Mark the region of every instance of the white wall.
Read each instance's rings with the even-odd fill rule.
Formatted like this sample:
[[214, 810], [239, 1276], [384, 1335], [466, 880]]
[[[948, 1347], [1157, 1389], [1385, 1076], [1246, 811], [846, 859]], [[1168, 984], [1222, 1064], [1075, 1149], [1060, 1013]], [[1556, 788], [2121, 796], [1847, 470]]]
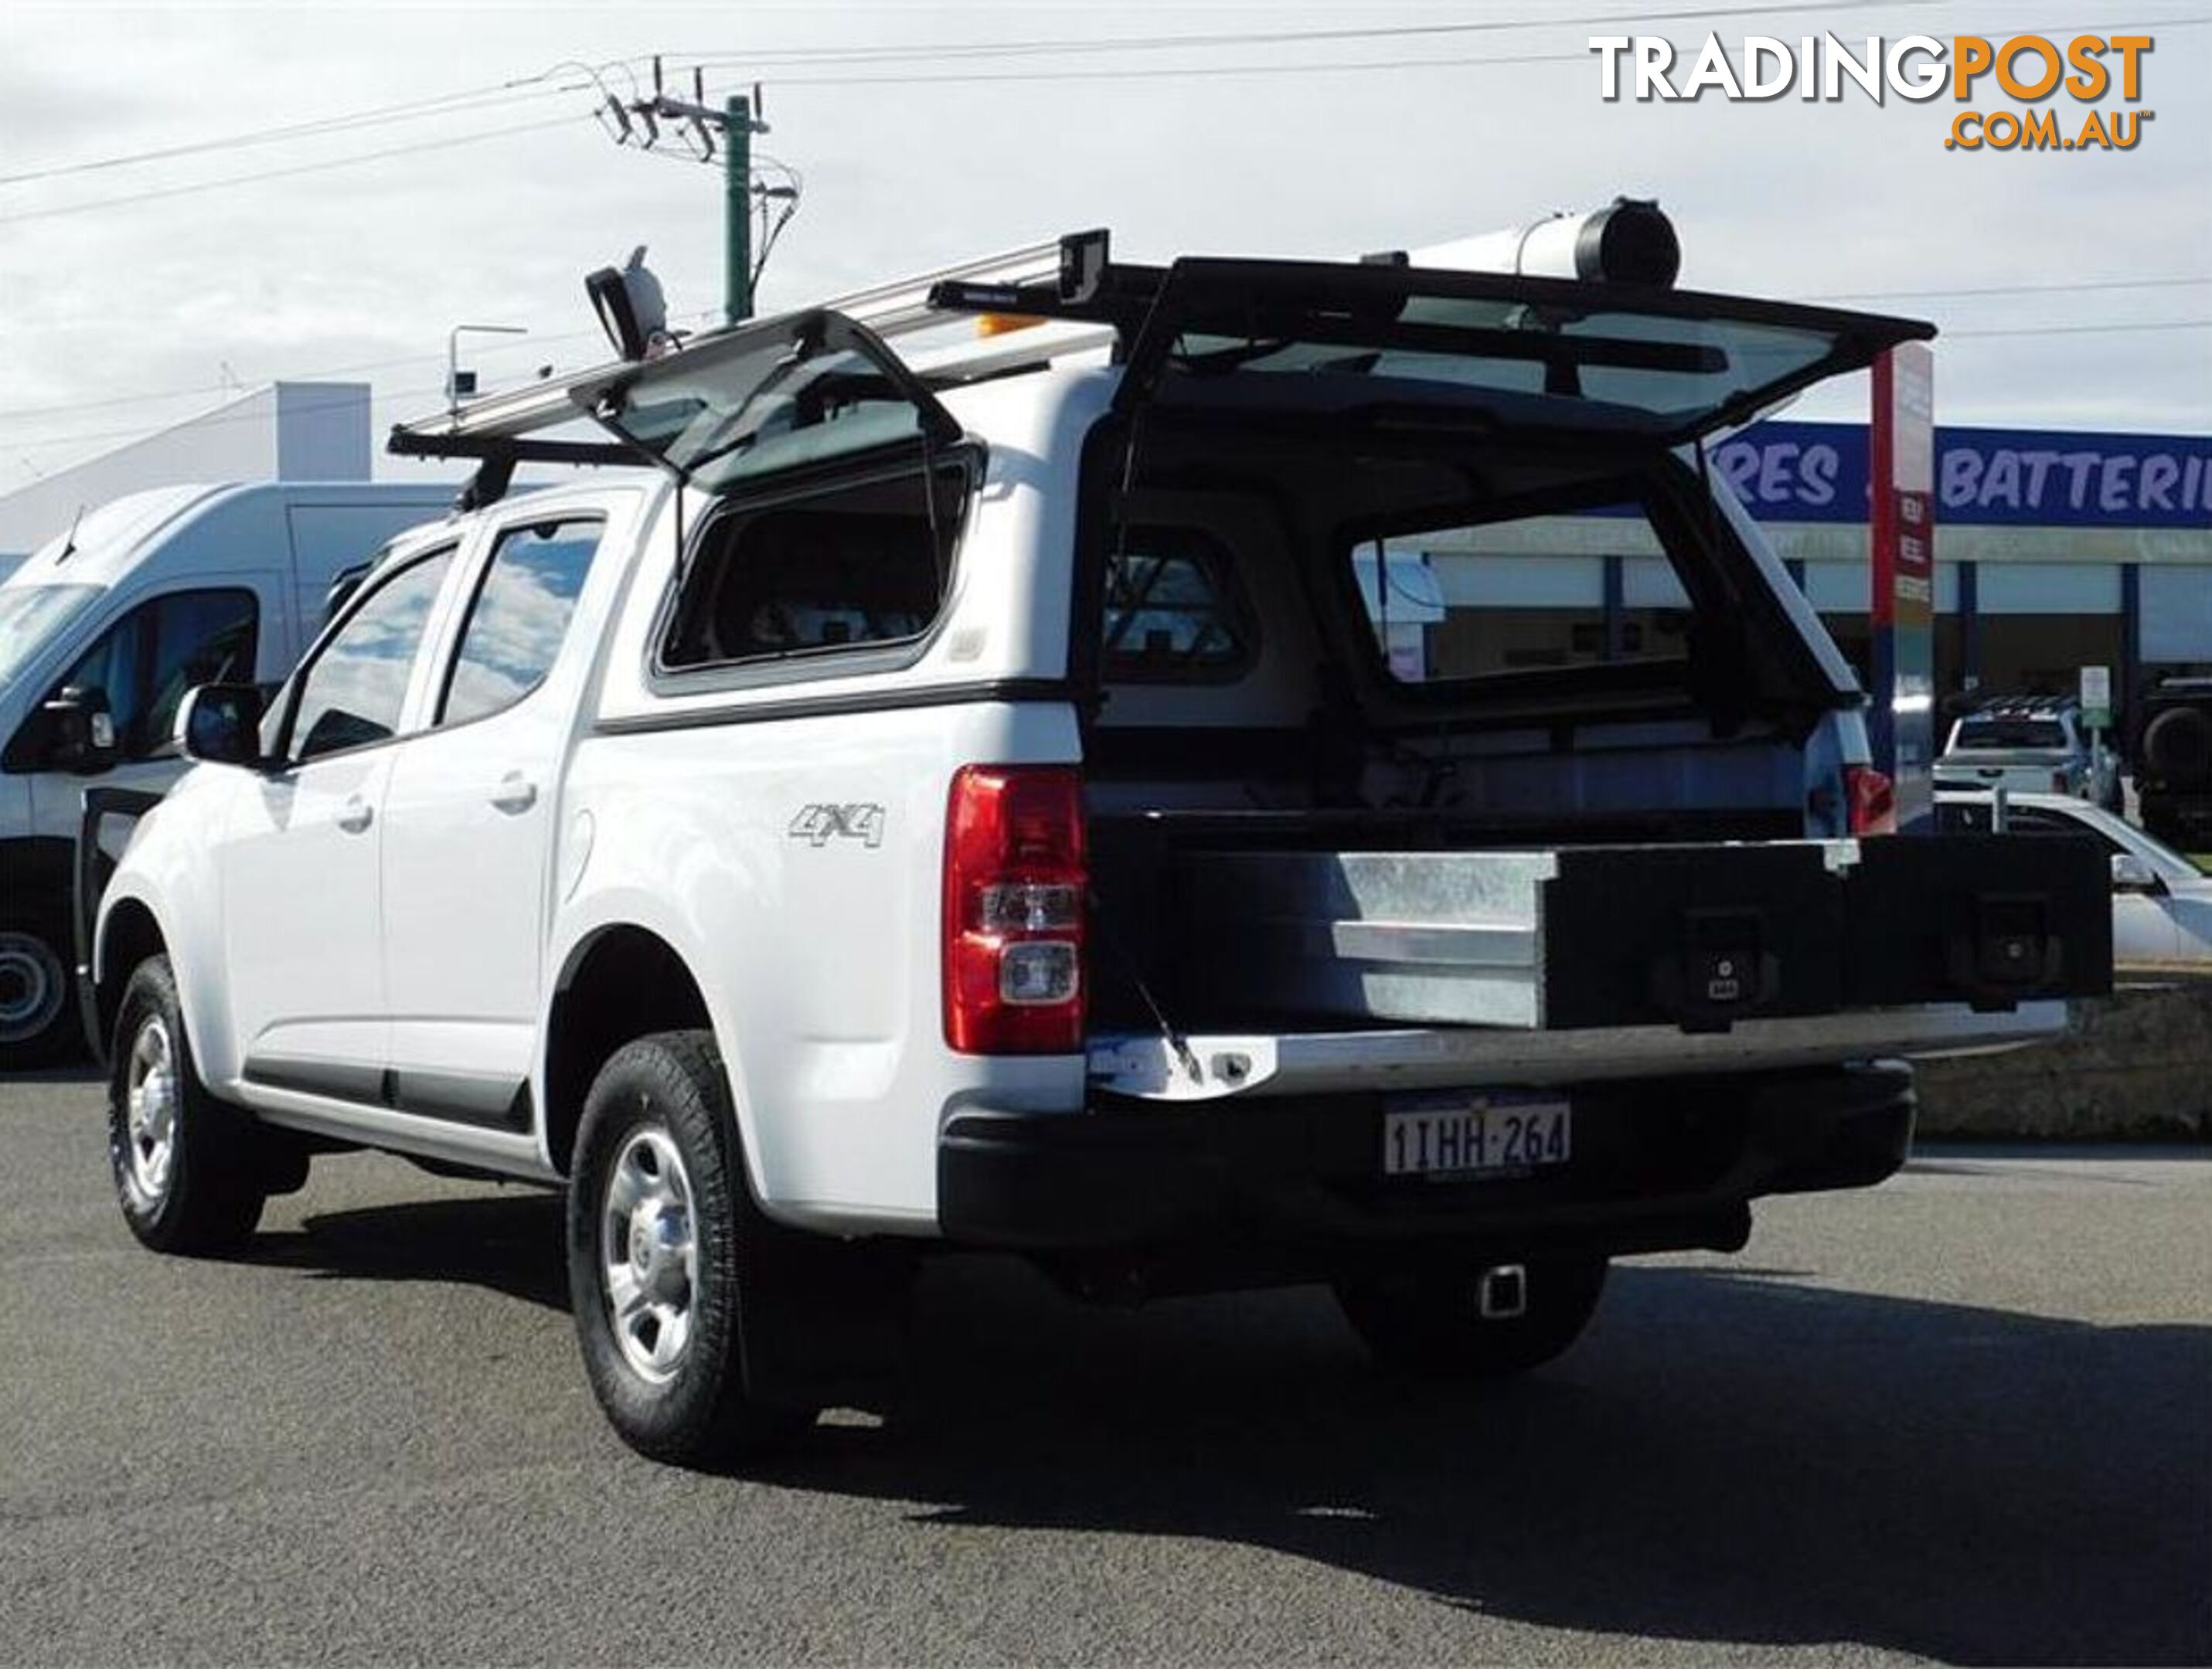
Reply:
[[368, 480], [371, 473], [369, 387], [363, 384], [279, 383], [247, 393], [212, 411], [31, 483], [0, 498], [0, 563], [27, 554], [67, 530], [76, 514], [140, 489], [191, 482], [270, 480]]

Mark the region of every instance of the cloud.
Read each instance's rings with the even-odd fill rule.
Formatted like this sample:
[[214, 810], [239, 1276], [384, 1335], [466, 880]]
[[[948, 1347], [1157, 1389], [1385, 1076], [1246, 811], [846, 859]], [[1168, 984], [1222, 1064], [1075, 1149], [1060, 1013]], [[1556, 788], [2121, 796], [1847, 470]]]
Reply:
[[[1948, 99], [1917, 106], [1601, 104], [1594, 60], [1310, 75], [946, 84], [919, 79], [945, 64], [843, 69], [889, 85], [796, 86], [769, 55], [792, 48], [1435, 21], [1442, 13], [1401, 8], [834, 8], [746, 9], [743, 37], [761, 54], [773, 131], [761, 144], [804, 170], [808, 196], [770, 270], [763, 300], [779, 306], [1078, 227], [1108, 223], [1132, 256], [1200, 251], [1348, 255], [1437, 240], [1627, 191], [1658, 195], [1684, 230], [1686, 284], [1800, 296], [2212, 271], [2210, 29], [2159, 29], [2143, 100], [2158, 115], [2130, 155], [1966, 155], [1942, 149]], [[644, 241], [678, 311], [712, 309], [721, 298], [720, 174], [613, 146], [577, 94], [0, 191], [6, 215], [567, 114], [569, 126], [117, 209], [0, 225], [0, 351], [9, 372], [0, 422], [0, 489], [105, 445], [91, 437], [178, 416], [190, 403], [54, 413], [42, 409], [217, 381], [222, 363], [247, 380], [405, 356], [377, 372], [380, 421], [437, 404], [447, 330], [461, 321], [528, 324], [532, 337], [468, 347], [489, 381], [598, 356], [580, 276]], [[720, 8], [33, 9], [17, 0], [0, 86], [0, 170], [305, 119], [529, 76], [562, 59], [735, 49], [733, 15]], [[1953, 337], [1938, 351], [1944, 417], [2201, 429], [2212, 423], [2212, 331], [1975, 337], [1966, 332], [2212, 317], [2212, 285], [2192, 289], [1865, 303], [1932, 313]], [[1557, 25], [1520, 36], [1391, 44], [1391, 58], [1581, 50], [1589, 29]], [[1173, 64], [1378, 57], [1387, 49], [1358, 44], [1079, 62]], [[994, 75], [1072, 62], [1024, 59], [988, 66]], [[1779, 16], [1755, 27], [1794, 36], [1798, 21]], [[1848, 386], [1808, 403], [1859, 404]]]

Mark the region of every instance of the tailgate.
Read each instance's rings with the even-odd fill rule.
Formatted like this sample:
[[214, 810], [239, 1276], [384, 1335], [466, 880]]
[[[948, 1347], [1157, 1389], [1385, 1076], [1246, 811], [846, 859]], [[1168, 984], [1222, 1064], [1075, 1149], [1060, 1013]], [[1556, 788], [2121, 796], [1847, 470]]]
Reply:
[[1572, 1030], [1664, 1024], [1687, 1032], [1723, 1031], [1738, 1023], [1942, 1003], [1994, 1011], [2028, 1001], [2100, 994], [2111, 989], [2112, 919], [2108, 862], [2095, 838], [1958, 835], [1852, 841], [1581, 847], [1538, 852], [1184, 852], [1170, 859], [1187, 995], [1271, 1018]]

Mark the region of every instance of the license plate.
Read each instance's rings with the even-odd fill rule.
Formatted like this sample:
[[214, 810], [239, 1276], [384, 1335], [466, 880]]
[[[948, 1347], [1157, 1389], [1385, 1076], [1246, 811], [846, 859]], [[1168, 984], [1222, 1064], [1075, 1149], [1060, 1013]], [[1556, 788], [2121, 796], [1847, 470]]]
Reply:
[[1566, 1163], [1571, 1156], [1571, 1107], [1565, 1096], [1525, 1092], [1466, 1090], [1393, 1097], [1386, 1107], [1383, 1123], [1382, 1169], [1385, 1174], [1455, 1177], [1518, 1175]]

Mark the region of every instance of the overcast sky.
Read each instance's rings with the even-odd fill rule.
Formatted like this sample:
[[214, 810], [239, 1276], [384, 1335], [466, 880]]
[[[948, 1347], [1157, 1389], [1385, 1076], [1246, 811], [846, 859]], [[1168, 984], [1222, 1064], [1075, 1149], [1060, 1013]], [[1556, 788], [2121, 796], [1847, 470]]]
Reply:
[[[1345, 254], [1438, 240], [1629, 193], [1659, 197], [1683, 234], [1685, 285], [1921, 313], [1939, 321], [1937, 414], [1943, 422], [2202, 432], [2212, 428], [2212, 25], [2195, 0], [1904, 0], [1689, 19], [1687, 0], [1637, 15], [1614, 0], [1481, 5], [560, 5], [99, 6], [0, 3], [0, 177], [25, 175], [459, 94], [432, 114], [0, 185], [0, 491], [215, 404], [226, 384], [337, 373], [374, 381], [380, 424], [438, 405], [447, 330], [461, 321], [527, 325], [533, 336], [467, 349], [488, 385], [599, 357], [580, 277], [645, 242], [677, 313], [703, 313], [721, 298], [720, 169], [617, 146], [596, 123], [572, 62], [711, 61], [709, 96], [764, 82], [770, 153], [803, 173], [805, 200], [768, 270], [768, 309], [1070, 229], [1109, 224], [1121, 252]], [[1931, 33], [2141, 30], [2154, 36], [2140, 106], [2157, 112], [2129, 154], [1947, 152], [1953, 102], [1603, 104], [1591, 33], [1665, 33], [1694, 44], [1710, 27], [1724, 37]], [[1526, 27], [1139, 50], [953, 55], [956, 48], [1157, 37], [1480, 24]], [[1861, 416], [1864, 386], [1845, 383], [1806, 401], [1796, 416]], [[1899, 292], [2075, 284], [2103, 287], [2025, 294], [1911, 296]], [[279, 170], [279, 177], [204, 191], [203, 183]]]

